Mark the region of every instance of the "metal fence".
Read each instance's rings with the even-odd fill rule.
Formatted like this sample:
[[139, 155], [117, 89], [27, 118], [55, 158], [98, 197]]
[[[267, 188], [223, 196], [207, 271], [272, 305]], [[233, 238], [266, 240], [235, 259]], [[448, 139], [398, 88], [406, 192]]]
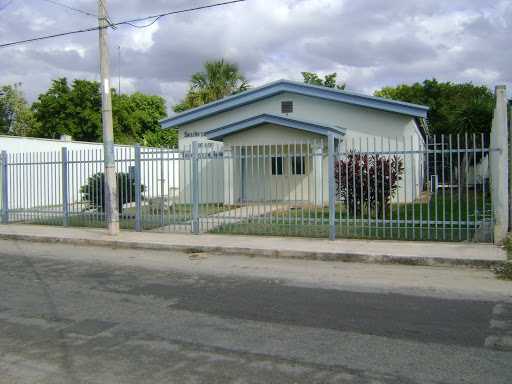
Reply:
[[[138, 147], [116, 149], [116, 168], [118, 184], [121, 227], [139, 230], [173, 231], [341, 238], [433, 240], [492, 242], [494, 218], [489, 186], [489, 158], [496, 149], [486, 147], [484, 137], [450, 136], [424, 140], [420, 137], [347, 139], [340, 143], [330, 136], [325, 140], [280, 144], [218, 144], [194, 142], [189, 148], [171, 149]], [[1, 155], [1, 223], [23, 222], [68, 226], [106, 226], [103, 175], [103, 150], [69, 151], [64, 148], [61, 152], [13, 154], [3, 151]]]

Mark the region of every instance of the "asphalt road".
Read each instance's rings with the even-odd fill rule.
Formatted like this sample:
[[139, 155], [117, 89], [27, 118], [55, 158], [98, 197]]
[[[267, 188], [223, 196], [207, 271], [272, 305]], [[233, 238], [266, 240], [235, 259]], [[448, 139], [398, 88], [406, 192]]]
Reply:
[[[274, 260], [256, 260], [252, 268], [269, 270], [257, 276], [225, 271], [233, 267], [237, 257], [223, 258], [207, 255], [218, 264], [209, 264], [208, 259], [191, 260], [185, 254], [159, 255], [168, 259], [166, 268], [150, 262], [155, 252], [0, 241], [0, 383], [407, 383], [509, 383], [512, 376], [512, 303], [502, 296], [489, 293], [478, 298], [464, 297], [439, 290], [433, 295], [416, 294], [422, 290], [349, 289], [350, 283], [341, 288], [321, 284], [322, 273], [331, 280], [329, 267], [340, 268], [337, 263], [315, 263], [288, 261], [298, 276], [281, 278], [272, 269]], [[316, 273], [320, 284], [305, 284], [298, 274]], [[139, 259], [144, 267], [121, 262], [121, 251], [123, 259]], [[382, 267], [381, 272], [390, 271], [389, 267]]]

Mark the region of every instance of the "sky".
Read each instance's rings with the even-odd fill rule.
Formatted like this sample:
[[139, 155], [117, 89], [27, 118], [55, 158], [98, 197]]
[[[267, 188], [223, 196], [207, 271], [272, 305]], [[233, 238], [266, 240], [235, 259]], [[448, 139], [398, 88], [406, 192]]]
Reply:
[[[186, 95], [190, 75], [201, 70], [204, 61], [223, 58], [236, 63], [254, 87], [281, 79], [302, 81], [301, 71], [314, 72], [321, 76], [336, 72], [340, 83], [347, 82], [347, 91], [369, 94], [382, 87], [419, 82], [433, 78], [454, 83], [472, 82], [476, 85], [485, 85], [492, 89], [497, 85], [507, 85], [508, 98], [512, 96], [512, 1], [508, 0], [356, 0], [247, 0], [241, 2], [165, 16], [148, 26], [155, 18], [108, 30], [110, 58], [111, 86], [129, 94], [140, 92], [165, 97], [169, 115], [173, 113], [171, 107]], [[65, 77], [71, 82], [73, 78], [100, 81], [98, 38], [98, 30], [42, 40], [31, 43], [0, 48], [0, 85], [19, 83], [29, 105], [50, 88], [53, 79]], [[33, 38], [97, 27], [98, 0], [0, 0], [0, 45]], [[104, 0], [110, 19], [114, 23], [219, 3], [214, 0]]]

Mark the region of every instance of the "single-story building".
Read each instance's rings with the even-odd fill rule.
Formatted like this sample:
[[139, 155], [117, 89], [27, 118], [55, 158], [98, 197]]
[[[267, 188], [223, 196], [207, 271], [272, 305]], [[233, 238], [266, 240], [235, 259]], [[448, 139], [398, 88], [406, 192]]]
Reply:
[[[163, 129], [178, 129], [180, 150], [190, 149], [193, 141], [199, 142], [199, 151], [204, 154], [200, 167], [202, 186], [199, 194], [201, 202], [222, 203], [230, 205], [239, 201], [298, 200], [316, 205], [328, 203], [327, 184], [329, 179], [327, 161], [327, 137], [334, 136], [337, 150], [343, 153], [352, 150], [372, 152], [402, 153], [406, 168], [404, 177], [414, 178], [414, 182], [408, 182], [407, 188], [401, 188], [396, 198], [399, 202], [407, 202], [415, 199], [421, 190], [423, 176], [421, 155], [413, 153], [424, 146], [424, 138], [428, 134], [425, 119], [429, 107], [302, 83], [280, 80], [184, 112], [159, 121]], [[190, 196], [190, 183], [186, 181], [180, 184], [181, 196]]]

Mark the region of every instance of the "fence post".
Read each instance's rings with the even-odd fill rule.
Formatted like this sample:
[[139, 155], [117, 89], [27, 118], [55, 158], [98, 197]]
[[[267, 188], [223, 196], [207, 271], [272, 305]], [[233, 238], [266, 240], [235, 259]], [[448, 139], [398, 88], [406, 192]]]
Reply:
[[334, 153], [334, 144], [335, 146], [334, 136], [332, 133], [328, 133], [328, 175], [329, 213], [329, 240], [335, 240], [335, 191], [334, 168], [334, 160], [335, 162]]
[[63, 214], [63, 226], [64, 228], [68, 227], [68, 157], [67, 148], [63, 147], [61, 150], [62, 154], [62, 160], [61, 158], [62, 166], [62, 192]]
[[192, 147], [192, 183], [193, 205], [193, 215], [192, 230], [194, 234], [199, 234], [199, 214], [198, 210], [199, 200], [199, 186], [198, 163], [198, 142], [193, 140]]
[[135, 159], [135, 170], [134, 174], [135, 182], [135, 230], [139, 232], [142, 231], [141, 226], [141, 149], [138, 143], [134, 145]]
[[494, 215], [496, 222], [494, 229], [494, 243], [502, 243], [505, 239], [508, 231], [509, 219], [509, 187], [508, 140], [507, 109], [507, 97], [505, 85], [498, 85], [495, 89], [496, 101], [491, 132], [491, 148], [499, 148], [499, 152], [491, 152], [490, 159], [491, 195], [494, 208]]
[[8, 166], [7, 151], [3, 150], [1, 158], [2, 159], [1, 170], [1, 201], [2, 223], [7, 224], [9, 220], [8, 211]]

